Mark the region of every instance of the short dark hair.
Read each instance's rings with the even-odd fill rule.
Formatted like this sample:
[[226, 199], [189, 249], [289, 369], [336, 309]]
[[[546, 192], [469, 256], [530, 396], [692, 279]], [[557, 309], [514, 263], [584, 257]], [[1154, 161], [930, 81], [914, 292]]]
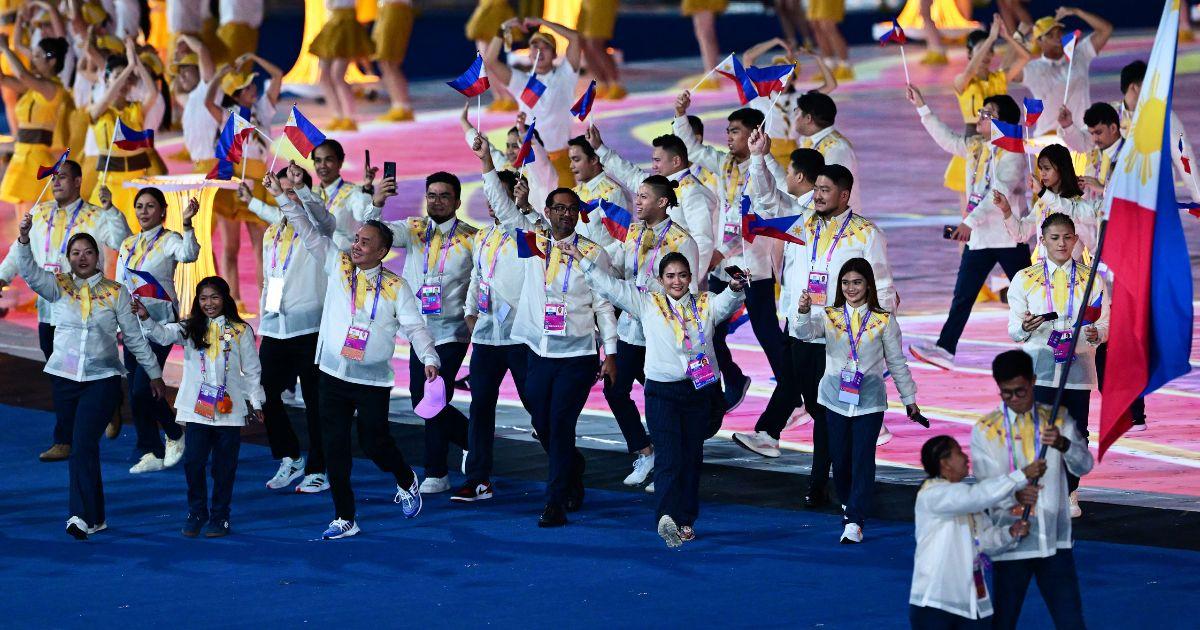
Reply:
[[69, 239], [67, 245], [67, 251], [69, 252], [74, 243], [79, 240], [86, 240], [99, 255], [100, 250], [97, 241], [91, 234], [84, 232], [78, 232]]
[[[305, 169], [301, 168], [303, 185], [306, 187], [311, 188], [314, 182], [309, 172]], [[275, 174], [278, 179], [283, 179], [288, 177], [288, 167], [284, 167]]]
[[702, 119], [698, 116], [688, 114], [687, 119], [688, 123], [694, 135], [703, 136], [704, 132], [704, 125]]
[[1132, 84], [1141, 84], [1144, 80], [1147, 69], [1147, 63], [1142, 60], [1135, 60], [1122, 68], [1120, 75], [1120, 88], [1123, 95], [1128, 90]]
[[1097, 102], [1090, 106], [1084, 113], [1083, 119], [1085, 126], [1090, 127], [1101, 125], [1120, 125], [1120, 121], [1119, 114], [1113, 106], [1105, 102]]
[[111, 72], [128, 67], [128, 60], [125, 54], [111, 54], [106, 57], [105, 64], [105, 72]]
[[691, 272], [690, 264], [686, 257], [681, 252], [673, 251], [666, 254], [659, 260], [658, 271], [658, 276], [661, 278], [665, 272], [665, 270], [670, 263], [681, 263]]
[[686, 163], [688, 160], [688, 152], [685, 143], [677, 136], [673, 134], [667, 134], [656, 137], [652, 142], [652, 146], [661, 149], [666, 153], [680, 158]]
[[519, 175], [515, 172], [507, 170], [496, 171], [497, 179], [510, 191], [514, 189], [518, 180]]
[[598, 160], [598, 156], [593, 148], [583, 135], [579, 135], [568, 140], [568, 146], [578, 147], [583, 153], [588, 160], [594, 159]]
[[818, 176], [823, 176], [831, 180], [839, 189], [849, 191], [853, 189], [854, 181], [853, 175], [849, 169], [839, 164], [826, 164], [820, 171]]
[[792, 150], [790, 157], [790, 163], [794, 171], [802, 175], [804, 179], [810, 182], [814, 182], [817, 176], [821, 174], [826, 165], [823, 155], [815, 149], [803, 148]]
[[57, 37], [45, 37], [40, 40], [38, 45], [47, 57], [54, 59], [53, 68], [55, 73], [61, 73], [63, 69], [68, 48], [68, 43], [65, 39]]
[[65, 160], [63, 164], [60, 168], [60, 172], [65, 170], [70, 177], [82, 177], [82, 173], [81, 166], [75, 160]]
[[134, 198], [134, 204], [136, 205], [138, 199], [145, 195], [149, 195], [151, 197], [166, 211], [167, 207], [167, 201], [163, 192], [159, 189], [155, 187], [142, 187], [136, 194]]
[[345, 151], [341, 144], [337, 140], [331, 139], [326, 139], [315, 147], [311, 155], [315, 155], [316, 150], [325, 147], [333, 151], [334, 156], [340, 161], [344, 161], [345, 157]]
[[727, 118], [728, 122], [739, 122], [749, 129], [753, 129], [761, 126], [764, 120], [764, 114], [760, 111], [749, 107], [738, 109], [729, 114]]
[[386, 249], [390, 250], [393, 246], [394, 240], [394, 234], [391, 228], [381, 221], [377, 219], [369, 219], [362, 224], [365, 226], [369, 226], [374, 228], [380, 233], [381, 239]]
[[989, 35], [989, 31], [979, 30], [974, 30], [967, 35], [966, 38], [965, 43], [967, 51], [972, 54], [977, 46], [988, 39]]
[[438, 171], [426, 177], [425, 182], [425, 186], [427, 190], [432, 184], [439, 183], [447, 184], [453, 189], [456, 198], [461, 197], [461, 183], [458, 177], [450, 173], [443, 171]]
[[1015, 125], [1020, 123], [1021, 111], [1015, 100], [1008, 93], [986, 97], [983, 102], [984, 105], [991, 104], [995, 104], [997, 110], [997, 114], [996, 118], [1006, 123]]
[[992, 372], [993, 378], [997, 383], [1011, 380], [1022, 376], [1030, 381], [1034, 381], [1034, 370], [1032, 357], [1021, 349], [1014, 349], [1000, 353], [992, 361]]
[[926, 441], [921, 448], [920, 457], [922, 467], [929, 478], [938, 478], [941, 473], [941, 461], [951, 454], [953, 447], [957, 445], [957, 441], [949, 435], [938, 435]]
[[1061, 225], [1069, 227], [1073, 232], [1075, 229], [1075, 223], [1069, 216], [1060, 212], [1055, 212], [1048, 215], [1041, 224], [1040, 230], [1043, 234], [1048, 229], [1056, 225]]
[[837, 109], [835, 102], [829, 95], [815, 90], [811, 90], [801, 95], [797, 104], [801, 113], [809, 115], [813, 118], [814, 122], [824, 128], [834, 125], [836, 121]]
[[567, 194], [573, 197], [578, 205], [582, 205], [582, 201], [578, 194], [570, 188], [563, 187], [559, 187], [548, 193], [545, 202], [545, 207], [552, 205], [554, 197], [560, 194]]

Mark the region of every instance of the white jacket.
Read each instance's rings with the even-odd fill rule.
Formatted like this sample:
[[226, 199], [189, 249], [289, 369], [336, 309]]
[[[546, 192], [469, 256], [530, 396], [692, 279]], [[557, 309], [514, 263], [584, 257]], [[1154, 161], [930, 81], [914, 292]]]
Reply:
[[[259, 334], [265, 337], [284, 339], [315, 333], [319, 330], [327, 279], [323, 266], [324, 262], [307, 249], [293, 226], [284, 216], [281, 207], [294, 204], [285, 194], [276, 198], [277, 205], [273, 206], [256, 199], [250, 200], [249, 209], [270, 224], [263, 236], [262, 254], [264, 282], [260, 296], [260, 313]], [[310, 219], [323, 234], [332, 235], [335, 228], [335, 220], [318, 200], [314, 198], [303, 205]], [[283, 282], [282, 295], [278, 312], [269, 312], [267, 308], [268, 286], [274, 282]]]
[[[130, 236], [120, 245], [114, 277], [132, 293], [145, 284], [142, 278], [129, 271], [133, 269], [150, 273], [158, 283], [162, 285], [169, 297], [165, 300], [146, 297], [139, 298], [152, 318], [162, 323], [177, 320], [176, 303], [178, 299], [175, 287], [175, 273], [177, 264], [195, 262], [199, 256], [200, 248], [194, 229], [186, 229], [182, 235], [160, 225], [153, 229]], [[182, 307], [189, 310], [190, 304]]]

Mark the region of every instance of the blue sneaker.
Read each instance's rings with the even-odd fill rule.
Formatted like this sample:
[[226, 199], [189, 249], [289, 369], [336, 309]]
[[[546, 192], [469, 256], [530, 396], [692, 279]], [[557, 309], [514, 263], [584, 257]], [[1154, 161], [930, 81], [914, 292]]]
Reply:
[[339, 518], [332, 521], [321, 537], [326, 540], [337, 539], [353, 536], [359, 533], [360, 530], [355, 521], [348, 521]]
[[199, 534], [205, 521], [204, 518], [189, 513], [181, 530], [182, 535], [189, 537], [197, 537]]
[[230, 532], [230, 524], [228, 520], [224, 519], [213, 519], [208, 524], [205, 530], [205, 537], [210, 538], [222, 537], [228, 535]]
[[407, 490], [402, 488], [397, 483], [397, 491], [393, 502], [400, 504], [403, 515], [407, 518], [414, 518], [420, 513], [423, 503], [416, 476], [414, 471], [413, 476], [413, 480]]

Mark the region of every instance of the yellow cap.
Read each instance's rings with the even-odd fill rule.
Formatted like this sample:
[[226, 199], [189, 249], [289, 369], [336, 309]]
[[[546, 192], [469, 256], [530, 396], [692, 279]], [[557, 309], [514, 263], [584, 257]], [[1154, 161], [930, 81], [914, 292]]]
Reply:
[[96, 2], [87, 2], [81, 8], [81, 12], [84, 22], [90, 26], [97, 25], [102, 23], [109, 18], [108, 14], [100, 3]]
[[223, 93], [233, 98], [235, 93], [251, 84], [255, 78], [253, 73], [242, 73], [234, 72], [225, 76], [221, 84]]
[[1033, 40], [1037, 40], [1055, 28], [1064, 28], [1064, 25], [1051, 16], [1047, 16], [1037, 20], [1034, 24], [1031, 36]]
[[164, 67], [162, 61], [154, 50], [143, 50], [139, 55], [139, 59], [151, 73], [158, 76], [162, 76], [164, 72]]
[[120, 54], [125, 52], [125, 46], [123, 42], [115, 36], [109, 35], [101, 35], [97, 37], [96, 46], [102, 51], [106, 51], [115, 54]]
[[556, 48], [556, 43], [553, 37], [549, 33], [538, 31], [530, 36], [529, 41], [531, 45], [537, 41], [541, 41], [553, 48]]
[[171, 75], [177, 75], [181, 67], [191, 65], [196, 67], [199, 63], [199, 59], [196, 53], [192, 52], [178, 57], [172, 62], [169, 68]]

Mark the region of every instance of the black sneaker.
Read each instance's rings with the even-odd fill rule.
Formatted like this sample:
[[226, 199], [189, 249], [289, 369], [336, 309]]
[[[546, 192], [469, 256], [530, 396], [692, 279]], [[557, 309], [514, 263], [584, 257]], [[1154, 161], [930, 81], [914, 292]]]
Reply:
[[466, 503], [489, 499], [493, 498], [493, 486], [488, 480], [480, 483], [468, 482], [459, 488], [451, 495], [450, 500], [454, 502]]
[[227, 536], [230, 532], [230, 524], [228, 520], [222, 519], [220, 520], [214, 519], [210, 521], [205, 529], [205, 538], [212, 538]]
[[182, 528], [181, 533], [186, 537], [198, 537], [206, 519], [189, 513]]
[[565, 512], [563, 508], [556, 504], [547, 504], [538, 521], [538, 527], [543, 528], [561, 527], [568, 524], [568, 520]]

